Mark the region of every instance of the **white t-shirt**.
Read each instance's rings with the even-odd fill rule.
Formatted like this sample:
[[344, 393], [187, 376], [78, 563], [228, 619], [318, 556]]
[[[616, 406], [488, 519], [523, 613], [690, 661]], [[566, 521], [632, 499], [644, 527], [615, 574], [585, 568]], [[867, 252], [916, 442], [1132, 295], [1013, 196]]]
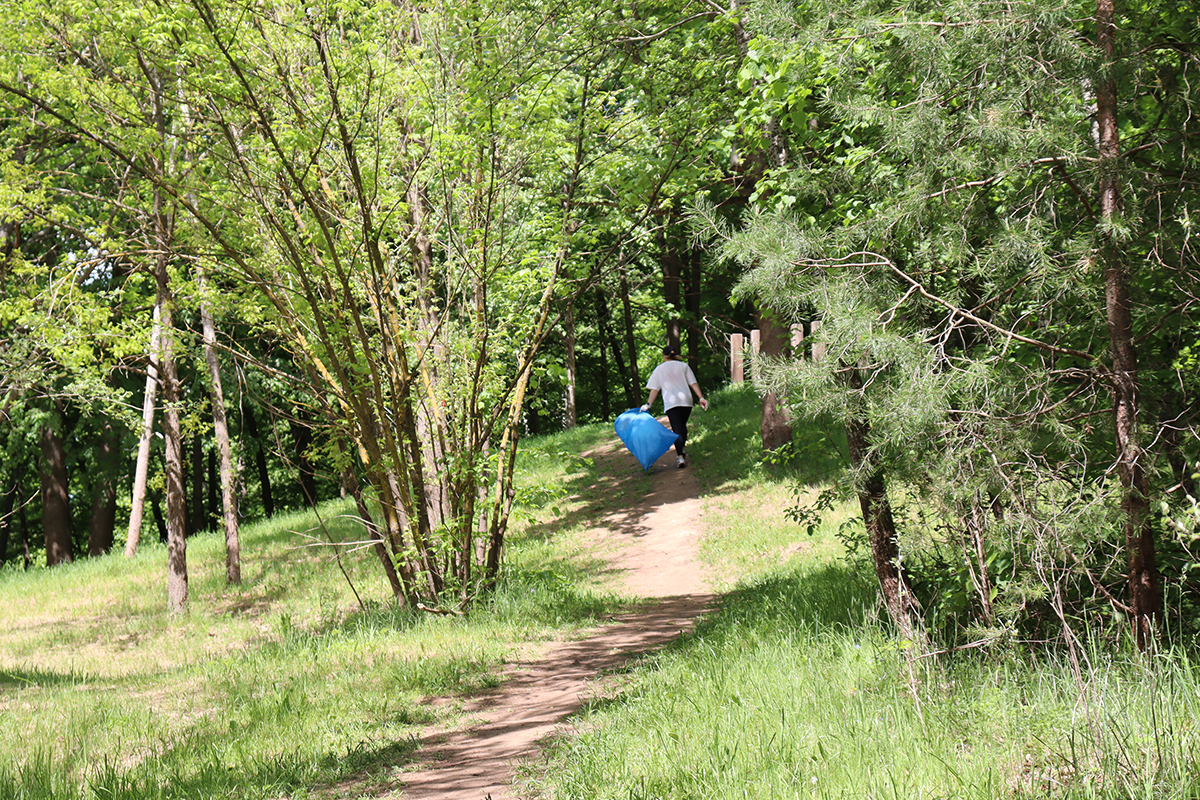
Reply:
[[652, 390], [657, 389], [661, 394], [665, 410], [680, 406], [693, 407], [693, 395], [689, 385], [698, 382], [691, 368], [686, 362], [672, 359], [663, 362], [656, 368], [648, 380], [647, 387]]

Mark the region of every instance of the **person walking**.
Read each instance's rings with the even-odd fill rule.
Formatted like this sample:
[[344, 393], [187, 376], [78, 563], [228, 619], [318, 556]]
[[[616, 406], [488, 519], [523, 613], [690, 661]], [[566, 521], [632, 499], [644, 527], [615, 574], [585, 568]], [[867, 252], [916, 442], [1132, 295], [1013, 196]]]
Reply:
[[677, 467], [682, 468], [687, 464], [686, 446], [687, 438], [687, 422], [693, 407], [693, 393], [703, 409], [708, 410], [708, 401], [703, 395], [693, 371], [686, 362], [679, 360], [679, 354], [672, 346], [665, 346], [663, 350], [663, 362], [654, 370], [647, 383], [647, 387], [650, 391], [648, 400], [640, 409], [648, 412], [661, 392], [664, 407], [671, 429], [678, 437], [675, 443]]

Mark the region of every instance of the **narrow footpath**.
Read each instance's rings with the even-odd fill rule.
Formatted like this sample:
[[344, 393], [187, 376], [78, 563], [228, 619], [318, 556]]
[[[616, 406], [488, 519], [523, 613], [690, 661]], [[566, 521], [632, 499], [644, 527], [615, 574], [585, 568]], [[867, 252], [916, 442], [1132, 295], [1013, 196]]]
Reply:
[[[419, 771], [405, 774], [403, 799], [413, 800], [517, 800], [511, 786], [517, 764], [538, 754], [539, 743], [561, 731], [567, 718], [594, 692], [596, 679], [637, 656], [659, 649], [690, 628], [714, 604], [697, 557], [702, 527], [698, 484], [691, 468], [676, 469], [672, 450], [655, 464], [651, 489], [638, 504], [608, 515], [588, 534], [608, 559], [626, 593], [650, 600], [643, 607], [618, 617], [582, 639], [553, 646], [535, 660], [509, 665], [497, 689], [470, 698], [463, 711], [474, 723], [461, 730], [428, 730], [415, 757], [423, 764]], [[632, 458], [617, 442], [591, 454], [605, 472], [629, 471]]]

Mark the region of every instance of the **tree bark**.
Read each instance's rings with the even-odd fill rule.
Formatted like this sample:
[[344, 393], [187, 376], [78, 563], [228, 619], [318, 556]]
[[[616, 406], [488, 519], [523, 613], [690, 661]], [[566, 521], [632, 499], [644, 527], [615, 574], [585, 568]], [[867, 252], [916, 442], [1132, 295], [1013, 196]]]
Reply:
[[1121, 213], [1119, 185], [1120, 155], [1117, 110], [1117, 83], [1110, 70], [1114, 67], [1116, 22], [1114, 0], [1097, 0], [1097, 44], [1105, 59], [1105, 74], [1097, 85], [1096, 111], [1099, 164], [1099, 201], [1101, 230], [1099, 248], [1104, 270], [1105, 308], [1110, 340], [1117, 470], [1123, 493], [1121, 505], [1124, 517], [1129, 607], [1134, 636], [1139, 648], [1144, 650], [1150, 645], [1161, 602], [1150, 503], [1149, 482], [1143, 464], [1143, 448], [1138, 428], [1139, 398], [1138, 370], [1132, 322], [1129, 267], [1110, 229]]
[[563, 321], [564, 331], [565, 365], [567, 378], [564, 402], [564, 411], [563, 424], [564, 430], [570, 430], [576, 427], [577, 422], [576, 401], [575, 393], [576, 389], [576, 342], [574, 304], [573, 300], [568, 300]]
[[116, 436], [111, 423], [105, 422], [98, 442], [96, 456], [97, 474], [93, 489], [93, 501], [91, 519], [89, 528], [88, 551], [89, 556], [97, 556], [109, 552], [113, 545], [116, 513], [116, 486], [114, 480], [116, 448]]
[[639, 405], [638, 395], [639, 389], [634, 382], [623, 358], [621, 348], [612, 330], [611, 316], [603, 288], [596, 291], [596, 303], [599, 334], [602, 342], [606, 342], [613, 356], [623, 387], [626, 408], [631, 408]]
[[312, 440], [312, 429], [304, 420], [294, 420], [289, 422], [289, 426], [295, 451], [296, 464], [300, 486], [306, 507], [313, 508], [317, 502], [315, 470], [309, 456]]
[[69, 490], [65, 448], [61, 430], [62, 423], [61, 404], [57, 401], [49, 419], [41, 426], [39, 439], [41, 455], [39, 472], [45, 547], [47, 566], [73, 561]]
[[[762, 395], [761, 408], [761, 433], [762, 447], [767, 450], [775, 450], [792, 441], [793, 437], [792, 419], [774, 392], [767, 392]], [[756, 316], [760, 333], [759, 356], [778, 357], [786, 356], [790, 348], [791, 331], [789, 327], [779, 322], [777, 317], [770, 309], [760, 309]]]
[[266, 448], [255, 416], [251, 408], [247, 404], [243, 412], [244, 420], [247, 431], [256, 444], [255, 455], [255, 464], [259, 479], [261, 499], [265, 516], [269, 518], [274, 515], [274, 506], [272, 488], [269, 471], [266, 459]]
[[[171, 288], [168, 264], [173, 242], [173, 215], [167, 204], [166, 192], [158, 185], [154, 186], [152, 219], [155, 249], [154, 274], [156, 282], [156, 303], [160, 310], [161, 331], [159, 357], [163, 398], [164, 475], [167, 510], [168, 565], [167, 576], [168, 603], [172, 613], [180, 614], [186, 611], [188, 598], [188, 578], [186, 558], [186, 537], [187, 513], [184, 483], [184, 459], [180, 405], [181, 397], [176, 361]], [[174, 172], [175, 149], [170, 137], [164, 105], [165, 99], [163, 76], [154, 69], [146, 69], [144, 73], [149, 83], [152, 115], [160, 151], [149, 154], [160, 177], [165, 177]]]
[[127, 531], [127, 539], [125, 547], [125, 556], [130, 558], [136, 555], [141, 533], [146, 497], [146, 491], [153, 434], [157, 388], [159, 384], [157, 362], [159, 356], [161, 332], [161, 309], [157, 298], [153, 310], [153, 318], [147, 363], [147, 374], [143, 402], [142, 425], [138, 448], [131, 502], [131, 511]]
[[[919, 616], [911, 590], [900, 568], [900, 553], [898, 537], [887, 493], [884, 473], [870, 449], [870, 423], [861, 413], [852, 412], [845, 424], [851, 465], [855, 472], [855, 486], [884, 606], [902, 638], [923, 649], [925, 640], [919, 622]], [[843, 365], [849, 385], [856, 391], [862, 391], [862, 382], [857, 370]]]
[[666, 344], [674, 348], [678, 353], [681, 349], [683, 304], [682, 299], [682, 259], [677, 243], [670, 237], [671, 223], [667, 222], [660, 233], [660, 264], [662, 275], [664, 299], [672, 313], [667, 321]]
[[11, 533], [14, 527], [12, 523], [15, 515], [17, 496], [16, 482], [14, 481], [12, 488], [0, 494], [0, 566], [7, 560], [8, 551], [11, 539]]
[[618, 257], [618, 269], [620, 281], [620, 291], [623, 315], [625, 345], [629, 361], [632, 386], [634, 387], [635, 401], [641, 394], [643, 387], [639, 376], [638, 357], [632, 311], [628, 273], [623, 250]]
[[168, 554], [167, 588], [169, 605], [172, 612], [178, 614], [186, 611], [188, 599], [188, 576], [186, 556], [186, 498], [183, 479], [183, 444], [181, 428], [180, 399], [174, 351], [174, 342], [170, 292], [167, 270], [167, 258], [165, 248], [158, 258], [157, 275], [159, 291], [162, 296], [162, 328], [160, 362], [162, 368], [164, 460]]
[[[226, 582], [230, 585], [241, 583], [240, 562], [240, 536], [238, 516], [237, 475], [232, 456], [231, 440], [229, 434], [219, 356], [217, 352], [217, 335], [211, 304], [205, 296], [200, 305], [204, 351], [209, 377], [209, 390], [214, 422], [214, 437], [219, 461], [222, 516], [225, 540], [226, 560]], [[197, 268], [197, 279], [202, 297], [207, 289], [207, 277], [203, 268]]]

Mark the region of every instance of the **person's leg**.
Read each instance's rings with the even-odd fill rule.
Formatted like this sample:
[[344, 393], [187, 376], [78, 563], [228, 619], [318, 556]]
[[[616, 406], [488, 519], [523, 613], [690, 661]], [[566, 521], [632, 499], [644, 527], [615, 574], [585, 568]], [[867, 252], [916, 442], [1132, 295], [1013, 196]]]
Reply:
[[687, 438], [687, 422], [692, 409], [690, 406], [678, 406], [667, 410], [667, 415], [671, 429], [678, 437], [675, 443], [675, 448], [678, 456], [684, 456]]

